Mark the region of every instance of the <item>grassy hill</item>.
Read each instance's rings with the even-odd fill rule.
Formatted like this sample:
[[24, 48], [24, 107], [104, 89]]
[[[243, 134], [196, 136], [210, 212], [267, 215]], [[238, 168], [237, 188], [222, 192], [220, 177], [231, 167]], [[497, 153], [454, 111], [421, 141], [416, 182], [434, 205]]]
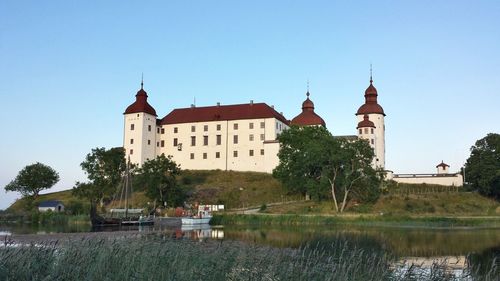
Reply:
[[[208, 171], [194, 171], [184, 170], [178, 179], [178, 183], [185, 189], [189, 196], [188, 202], [197, 202], [207, 204], [224, 204], [227, 208], [258, 207], [264, 204], [304, 199], [298, 195], [289, 195], [280, 183], [269, 174], [252, 172], [243, 172], [212, 170]], [[500, 215], [500, 203], [482, 196], [476, 193], [464, 192], [453, 192], [431, 192], [423, 194], [404, 194], [394, 193], [382, 195], [375, 204], [351, 204], [345, 212], [349, 213], [386, 214], [400, 215], [473, 216]], [[306, 201], [276, 206], [269, 206], [266, 212], [270, 213], [291, 214], [334, 214], [333, 202], [329, 199], [321, 202], [311, 201]], [[36, 202], [47, 200], [61, 200], [67, 208], [78, 210], [88, 210], [88, 203], [71, 195], [71, 190], [40, 195]], [[133, 193], [132, 200], [134, 207], [152, 207], [151, 199], [147, 198], [143, 191]], [[27, 209], [27, 200], [18, 200], [7, 210], [16, 213], [21, 213]], [[116, 201], [113, 206], [118, 207]]]
[[[189, 193], [189, 201], [210, 204], [225, 204], [227, 208], [234, 208], [246, 206], [259, 206], [265, 203], [279, 202], [285, 200], [294, 200], [300, 197], [287, 195], [287, 193], [280, 183], [269, 174], [252, 172], [245, 172], [223, 171], [216, 170], [212, 171], [194, 171], [184, 170], [178, 180], [179, 184]], [[39, 196], [33, 205], [37, 206], [39, 202], [49, 200], [57, 200], [62, 201], [67, 208], [83, 209], [88, 210], [88, 203], [72, 195], [71, 190], [63, 191], [45, 194]], [[151, 200], [144, 195], [144, 192], [134, 192], [132, 200], [134, 207], [147, 207]], [[27, 200], [19, 199], [6, 210], [10, 212], [21, 213], [29, 208]], [[119, 202], [115, 202], [114, 205], [119, 206]]]
[[[382, 195], [375, 204], [366, 204], [352, 205], [346, 210], [346, 214], [358, 213], [367, 214], [380, 214], [402, 216], [413, 216], [417, 215], [430, 216], [496, 216], [500, 215], [500, 203], [472, 192], [441, 192], [437, 193], [418, 194], [404, 195]], [[286, 214], [335, 214], [332, 200], [320, 202], [310, 201], [286, 205], [270, 207], [265, 211], [269, 213]]]

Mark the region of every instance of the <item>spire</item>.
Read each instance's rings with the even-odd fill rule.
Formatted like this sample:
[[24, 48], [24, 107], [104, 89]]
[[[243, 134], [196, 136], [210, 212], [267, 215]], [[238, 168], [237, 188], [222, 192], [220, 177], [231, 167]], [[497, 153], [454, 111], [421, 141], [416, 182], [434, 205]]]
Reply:
[[306, 94], [308, 98], [309, 96], [309, 79], [307, 79], [307, 93]]
[[143, 72], [141, 75], [141, 91], [143, 88]]
[[372, 65], [370, 62], [370, 83], [371, 85], [373, 81], [372, 76]]

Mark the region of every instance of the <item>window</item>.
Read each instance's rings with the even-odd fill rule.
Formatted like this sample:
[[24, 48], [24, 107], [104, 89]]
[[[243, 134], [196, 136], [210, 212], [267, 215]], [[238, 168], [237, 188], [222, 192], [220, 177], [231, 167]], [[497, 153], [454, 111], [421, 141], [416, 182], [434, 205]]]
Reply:
[[159, 146], [164, 147], [164, 140], [161, 140], [161, 145]]
[[207, 153], [203, 153], [203, 159], [207, 159]]
[[260, 140], [263, 141], [265, 140], [265, 134], [260, 134]]
[[218, 123], [216, 127], [218, 132], [219, 131], [221, 130], [221, 125], [219, 124]]
[[178, 140], [179, 139], [175, 138], [173, 140], [173, 145], [174, 147], [178, 146]]
[[265, 128], [265, 122], [260, 122], [260, 128], [263, 128], [261, 129]]
[[254, 150], [249, 150], [249, 156], [254, 156]]
[[208, 125], [204, 125], [204, 130], [205, 132], [208, 131]]
[[206, 146], [208, 145], [208, 136], [203, 136], [203, 145]]
[[190, 153], [190, 159], [194, 159], [194, 153]]
[[132, 155], [133, 153], [133, 149], [130, 149], [130, 153], [128, 154]]
[[216, 158], [220, 158], [220, 152], [216, 152], [215, 156]]
[[375, 129], [371, 128], [371, 134], [374, 134], [374, 130]]
[[371, 144], [374, 145], [374, 139], [371, 139]]
[[134, 143], [134, 139], [130, 139], [130, 144], [133, 144]]
[[278, 121], [276, 124], [276, 130], [278, 130], [279, 126]]
[[159, 135], [160, 131], [160, 128], [157, 128], [157, 132]]
[[196, 131], [196, 127], [194, 126], [195, 125], [191, 126], [191, 132], [195, 132]]
[[152, 144], [151, 143], [150, 139], [149, 141], [148, 139], [148, 145]]
[[148, 125], [148, 131], [151, 131], [151, 125]]
[[221, 145], [221, 135], [216, 135], [216, 145]]
[[233, 143], [236, 144], [238, 143], [238, 135], [234, 135], [233, 138]]
[[233, 157], [238, 157], [238, 151], [233, 151]]
[[174, 133], [178, 133], [178, 127], [174, 127]]
[[156, 145], [158, 148], [160, 145], [160, 143], [158, 141]]
[[255, 135], [251, 134], [249, 136], [249, 141], [253, 141], [254, 140], [254, 136]]
[[364, 133], [367, 134], [368, 134], [368, 128], [364, 128]]
[[165, 134], [165, 129], [163, 128], [161, 128], [161, 134]]
[[359, 134], [362, 134], [362, 129], [359, 129]]
[[254, 127], [254, 123], [252, 122], [250, 123], [249, 124], [249, 129], [253, 129]]
[[177, 147], [178, 151], [182, 151], [182, 143], [179, 143]]
[[233, 125], [233, 129], [236, 130], [238, 130], [238, 123], [234, 123]]
[[264, 155], [264, 149], [261, 149], [260, 151], [260, 155]]
[[137, 114], [137, 118], [138, 117], [141, 115]]
[[191, 136], [191, 146], [195, 146], [196, 144], [196, 137], [195, 136]]
[[131, 123], [130, 130], [134, 130], [134, 124], [132, 124]]

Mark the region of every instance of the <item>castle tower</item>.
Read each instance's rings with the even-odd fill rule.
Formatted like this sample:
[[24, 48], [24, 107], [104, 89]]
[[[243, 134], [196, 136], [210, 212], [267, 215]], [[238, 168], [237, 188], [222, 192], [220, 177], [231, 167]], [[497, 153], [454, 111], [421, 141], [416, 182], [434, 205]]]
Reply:
[[436, 166], [437, 170], [437, 174], [448, 174], [449, 172], [449, 165], [445, 164], [442, 160], [442, 162]]
[[[358, 110], [356, 114], [358, 122], [358, 137], [367, 139], [368, 137], [370, 140], [370, 144], [374, 149], [375, 156], [374, 163], [374, 167], [385, 169], [385, 127], [384, 120], [385, 114], [383, 108], [378, 104], [377, 99], [378, 94], [376, 89], [373, 85], [372, 77], [370, 75], [370, 84], [365, 91], [365, 102]], [[365, 134], [365, 130], [370, 133]]]
[[[368, 140], [368, 141], [370, 145], [374, 150], [375, 152], [375, 148], [377, 141], [375, 131], [376, 127], [374, 123], [373, 122], [369, 120], [369, 116], [370, 115], [367, 114], [363, 115], [363, 121], [360, 121], [357, 126], [358, 132], [358, 138]], [[376, 166], [376, 158], [374, 158], [372, 164], [372, 165]]]
[[307, 96], [306, 100], [302, 103], [302, 112], [291, 120], [291, 125], [304, 126], [321, 126], [326, 127], [326, 125], [323, 119], [318, 115], [314, 112], [314, 104], [309, 98], [310, 94], [308, 90], [305, 96]]
[[129, 106], [127, 108], [124, 113], [124, 136], [123, 145], [126, 157], [130, 157], [131, 163], [141, 165], [147, 160], [156, 158], [156, 138], [157, 130], [156, 125], [157, 115], [155, 110], [147, 101], [148, 94], [143, 90], [143, 82], [141, 82], [141, 88], [136, 95], [136, 101]]

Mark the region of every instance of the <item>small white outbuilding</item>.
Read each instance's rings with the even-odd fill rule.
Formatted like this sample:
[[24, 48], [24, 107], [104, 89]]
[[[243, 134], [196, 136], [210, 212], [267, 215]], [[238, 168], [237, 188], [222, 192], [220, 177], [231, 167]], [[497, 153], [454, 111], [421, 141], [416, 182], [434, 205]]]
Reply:
[[53, 212], [63, 212], [64, 210], [64, 206], [61, 201], [54, 200], [51, 200], [47, 201], [43, 201], [39, 203], [38, 210], [41, 212], [45, 212], [49, 210], [50, 210]]

